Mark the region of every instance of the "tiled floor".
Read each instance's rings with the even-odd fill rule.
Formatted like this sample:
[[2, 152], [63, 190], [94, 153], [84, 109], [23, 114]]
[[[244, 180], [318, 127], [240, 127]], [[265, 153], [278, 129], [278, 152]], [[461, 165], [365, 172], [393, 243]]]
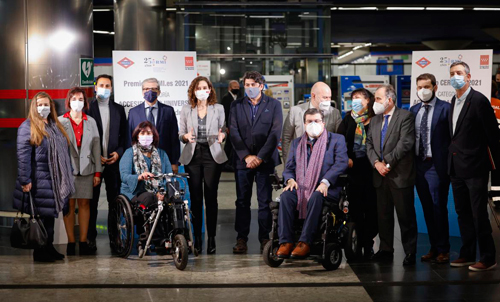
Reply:
[[[259, 253], [259, 243], [256, 236], [257, 222], [252, 221], [249, 243], [249, 253], [245, 255], [232, 255], [232, 248], [236, 235], [234, 229], [234, 211], [235, 189], [232, 174], [224, 172], [219, 191], [219, 216], [217, 232], [217, 255], [202, 254], [198, 257], [191, 256], [186, 271], [177, 271], [170, 256], [149, 255], [142, 259], [138, 258], [136, 252], [127, 259], [112, 257], [108, 246], [106, 230], [102, 229], [98, 238], [98, 255], [85, 257], [73, 256], [54, 264], [33, 264], [30, 251], [10, 249], [7, 232], [0, 232], [0, 301], [115, 301], [136, 300], [159, 301], [373, 301], [500, 301], [500, 268], [490, 272], [474, 273], [466, 269], [418, 262], [415, 267], [402, 267], [403, 254], [398, 230], [395, 231], [395, 262], [387, 264], [367, 263], [343, 263], [338, 270], [329, 272], [324, 270], [322, 266], [312, 261], [285, 262], [278, 268], [271, 268], [265, 265]], [[419, 257], [429, 249], [427, 236], [419, 233], [418, 248]], [[102, 197], [98, 224], [105, 226], [107, 203]], [[460, 239], [453, 236], [451, 242], [454, 258], [460, 246]], [[493, 221], [494, 235], [500, 249], [500, 232]], [[58, 249], [63, 253], [66, 246], [60, 245]], [[256, 208], [255, 196], [251, 207]], [[251, 214], [256, 217], [256, 210]]]

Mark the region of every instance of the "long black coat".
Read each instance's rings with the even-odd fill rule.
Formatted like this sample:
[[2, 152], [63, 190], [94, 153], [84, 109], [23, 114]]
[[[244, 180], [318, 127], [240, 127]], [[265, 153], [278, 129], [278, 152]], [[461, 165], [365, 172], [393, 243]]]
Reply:
[[[49, 168], [48, 151], [48, 142], [45, 137], [39, 146], [31, 146], [30, 141], [31, 134], [30, 127], [30, 120], [28, 119], [20, 125], [18, 130], [17, 145], [18, 171], [18, 176], [16, 182], [16, 187], [14, 193], [14, 198], [13, 207], [20, 210], [22, 201], [23, 193], [21, 185], [32, 183], [32, 187], [31, 191], [35, 205], [40, 216], [49, 217], [58, 217], [55, 205], [54, 193], [52, 187], [52, 181]], [[26, 198], [24, 206], [26, 213], [30, 213], [29, 200]]]

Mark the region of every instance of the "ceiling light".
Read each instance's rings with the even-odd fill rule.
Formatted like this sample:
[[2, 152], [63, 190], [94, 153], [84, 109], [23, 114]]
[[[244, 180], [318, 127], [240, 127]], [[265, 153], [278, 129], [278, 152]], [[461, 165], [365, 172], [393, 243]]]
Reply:
[[228, 46], [227, 49], [229, 52], [231, 49], [231, 47]]
[[354, 51], [363, 47], [365, 46], [357, 45], [359, 46], [357, 46], [353, 48]]
[[282, 19], [286, 17], [282, 15], [267, 15], [269, 16], [263, 15], [250, 15], [249, 18], [265, 19], [269, 18]]
[[378, 8], [376, 7], [340, 7], [337, 9], [342, 10], [378, 10]]
[[456, 11], [463, 10], [465, 9], [462, 7], [427, 7], [426, 10], [452, 10]]
[[223, 68], [219, 70], [220, 74], [223, 75], [226, 73], [225, 68], [224, 70]]
[[337, 10], [337, 7], [331, 7], [331, 10]]
[[354, 53], [352, 52], [354, 51], [350, 51], [338, 57], [339, 60], [344, 58]]
[[93, 9], [94, 12], [99, 12], [112, 11], [112, 9]]
[[387, 7], [387, 10], [423, 10], [426, 8], [424, 7]]
[[166, 8], [166, 11], [176, 11], [176, 8]]
[[367, 43], [363, 46], [367, 47], [372, 45], [372, 43]]
[[473, 8], [473, 10], [478, 11], [500, 11], [500, 8], [496, 8], [490, 7], [492, 8], [477, 7], [479, 8]]

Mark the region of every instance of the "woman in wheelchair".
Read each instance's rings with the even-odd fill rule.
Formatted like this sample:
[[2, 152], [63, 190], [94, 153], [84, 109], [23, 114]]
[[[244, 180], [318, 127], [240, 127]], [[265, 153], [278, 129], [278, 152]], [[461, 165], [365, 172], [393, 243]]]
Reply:
[[[132, 204], [140, 204], [146, 207], [155, 206], [158, 200], [162, 200], [163, 195], [154, 192], [158, 185], [159, 179], [154, 178], [154, 174], [161, 173], [165, 174], [172, 173], [171, 164], [167, 154], [164, 150], [157, 148], [159, 141], [159, 136], [155, 127], [150, 122], [146, 121], [139, 124], [133, 132], [131, 140], [132, 142], [132, 147], [126, 150], [120, 161], [120, 173], [122, 182], [121, 187], [121, 194], [126, 195]], [[137, 221], [137, 230], [139, 234], [143, 233], [141, 221]]]
[[[347, 150], [344, 137], [325, 130], [324, 116], [322, 112], [312, 107], [304, 113], [304, 124], [306, 131], [303, 136], [296, 139], [292, 142], [289, 156], [283, 174], [286, 186], [280, 198], [280, 207], [278, 217], [278, 231], [280, 247], [277, 253], [278, 258], [286, 259], [290, 257], [300, 259], [308, 257], [315, 232], [317, 231], [324, 201], [339, 201], [341, 188], [337, 182], [338, 177], [347, 169], [348, 163]], [[296, 210], [298, 210], [298, 219], [304, 219], [302, 232], [297, 245], [294, 250], [294, 223]]]

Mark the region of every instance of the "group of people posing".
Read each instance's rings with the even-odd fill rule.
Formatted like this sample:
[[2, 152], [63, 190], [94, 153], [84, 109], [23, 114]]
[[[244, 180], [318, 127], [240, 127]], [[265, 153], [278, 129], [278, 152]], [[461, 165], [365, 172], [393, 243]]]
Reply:
[[[142, 82], [143, 103], [131, 109], [127, 120], [124, 108], [112, 101], [112, 76], [100, 75], [96, 81], [96, 101], [89, 103], [83, 89], [76, 87], [70, 90], [66, 102], [67, 113], [57, 118], [55, 104], [47, 93], [37, 93], [31, 103], [28, 118], [18, 129], [18, 170], [14, 206], [20, 210], [29, 191], [49, 233], [49, 245], [34, 252], [34, 261], [53, 261], [65, 258], [52, 246], [54, 220], [62, 210], [68, 236], [67, 255], [75, 255], [74, 219], [77, 201], [80, 233], [78, 253], [85, 255], [95, 252], [97, 206], [102, 179], [105, 183], [110, 210], [118, 193], [134, 201], [155, 201], [155, 173], [177, 172], [180, 163], [188, 173], [195, 247], [202, 252], [203, 200], [205, 205], [207, 239], [206, 253], [215, 254], [218, 205], [218, 186], [223, 164], [229, 160], [234, 168], [237, 192], [235, 226], [237, 235], [233, 253], [246, 253], [251, 219], [250, 207], [253, 183], [257, 186], [259, 241], [262, 249], [269, 240], [272, 216], [269, 207], [272, 197], [272, 185], [269, 177], [282, 162], [277, 148], [281, 139], [284, 164], [283, 178], [285, 185], [279, 213], [279, 258], [308, 257], [313, 236], [317, 232], [323, 201], [339, 201], [340, 189], [337, 180], [340, 174], [348, 173], [350, 211], [357, 226], [359, 237], [359, 256], [364, 260], [393, 261], [394, 207], [398, 217], [405, 256], [403, 266], [416, 263], [417, 228], [413, 191], [415, 185], [423, 208], [432, 249], [420, 259], [449, 264], [448, 189], [451, 181], [463, 244], [458, 259], [451, 261], [451, 266], [466, 266], [475, 271], [491, 269], [496, 266], [495, 251], [487, 209], [489, 171], [494, 169], [499, 150], [500, 130], [488, 99], [470, 86], [470, 69], [465, 62], [455, 62], [450, 67], [450, 82], [457, 93], [449, 103], [436, 98], [437, 84], [433, 74], [423, 74], [416, 78], [419, 102], [408, 111], [397, 108], [394, 87], [383, 84], [374, 94], [363, 88], [352, 91], [352, 110], [342, 119], [339, 110], [331, 106], [331, 88], [321, 81], [313, 85], [309, 102], [292, 107], [283, 122], [282, 103], [264, 93], [265, 80], [260, 73], [253, 71], [243, 75], [244, 97], [239, 97], [239, 82], [231, 81], [222, 105], [218, 104], [213, 84], [205, 77], [195, 77], [188, 89], [189, 103], [182, 108], [178, 122], [173, 108], [158, 102], [159, 82], [153, 77]], [[293, 222], [296, 210], [304, 225], [299, 242], [294, 242]], [[379, 234], [380, 244], [377, 254], [373, 252], [374, 238]], [[479, 244], [480, 258], [476, 263], [476, 245]]]

